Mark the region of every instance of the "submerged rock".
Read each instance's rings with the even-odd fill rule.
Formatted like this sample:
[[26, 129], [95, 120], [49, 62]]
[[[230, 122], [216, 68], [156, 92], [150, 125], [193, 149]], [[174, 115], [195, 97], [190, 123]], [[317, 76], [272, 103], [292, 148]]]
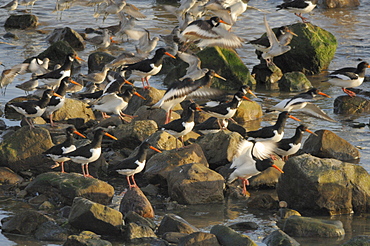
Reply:
[[75, 197], [83, 197], [95, 202], [100, 203], [105, 205], [110, 203], [114, 194], [114, 188], [106, 182], [93, 178], [87, 178], [80, 174], [70, 173], [49, 172], [38, 175], [25, 189], [30, 194], [43, 194], [55, 201], [57, 201], [67, 205], [71, 205]]
[[34, 233], [39, 227], [42, 224], [48, 221], [52, 220], [52, 219], [45, 215], [39, 212], [32, 210], [29, 210], [19, 213], [14, 216], [9, 220], [2, 224], [2, 232], [18, 234], [26, 235], [30, 235]]
[[364, 168], [358, 165], [343, 162], [333, 159], [322, 159], [306, 154], [290, 158], [286, 163], [284, 167], [284, 173], [280, 176], [276, 191], [280, 201], [286, 201], [292, 209], [298, 210], [302, 213], [318, 215], [328, 215], [349, 214], [353, 212], [358, 213], [369, 211], [370, 207], [369, 201], [370, 195], [370, 183], [368, 182], [370, 176]]
[[69, 224], [78, 229], [87, 230], [93, 231], [98, 234], [109, 235], [115, 235], [120, 234], [123, 229], [123, 218], [122, 214], [118, 211], [98, 203], [93, 202], [87, 199], [80, 197], [76, 197], [73, 201], [72, 207], [68, 219]]
[[360, 235], [362, 236], [357, 236], [349, 240], [343, 244], [340, 245], [342, 246], [365, 246], [370, 245], [370, 236], [366, 235]]
[[283, 231], [291, 236], [296, 237], [320, 237], [325, 238], [340, 237], [346, 234], [345, 233], [342, 222], [338, 220], [326, 220], [316, 219], [308, 217], [296, 216], [295, 215], [283, 220], [278, 221], [277, 224]]
[[21, 29], [32, 28], [36, 27], [39, 23], [38, 22], [38, 18], [36, 15], [30, 14], [27, 14], [23, 15], [10, 15], [6, 20], [4, 26], [6, 28], [14, 28]]
[[35, 236], [38, 240], [45, 241], [63, 241], [67, 240], [68, 235], [68, 231], [64, 228], [60, 226], [54, 221], [47, 221], [39, 226], [35, 232]]

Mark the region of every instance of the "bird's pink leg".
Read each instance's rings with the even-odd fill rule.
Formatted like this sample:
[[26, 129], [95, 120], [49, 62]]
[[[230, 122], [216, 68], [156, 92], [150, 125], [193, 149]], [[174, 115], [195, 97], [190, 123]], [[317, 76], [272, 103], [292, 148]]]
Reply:
[[50, 123], [51, 127], [55, 127], [56, 125], [55, 123], [54, 125], [53, 118], [53, 114], [52, 112], [49, 116]]
[[86, 176], [85, 177], [95, 178], [93, 176], [89, 174], [88, 165], [90, 163], [86, 163], [88, 164], [85, 164], [86, 172], [85, 171]]
[[356, 97], [356, 93], [345, 88], [342, 88], [343, 92], [344, 92], [350, 96], [351, 97]]
[[134, 184], [132, 187], [134, 187], [132, 188], [138, 187], [134, 178], [134, 175], [131, 175], [131, 178]]
[[302, 13], [297, 14], [296, 12], [295, 15], [299, 17], [300, 19], [301, 17], [302, 22], [305, 23], [309, 23], [309, 22], [308, 20], [307, 22], [308, 18], [302, 16]]

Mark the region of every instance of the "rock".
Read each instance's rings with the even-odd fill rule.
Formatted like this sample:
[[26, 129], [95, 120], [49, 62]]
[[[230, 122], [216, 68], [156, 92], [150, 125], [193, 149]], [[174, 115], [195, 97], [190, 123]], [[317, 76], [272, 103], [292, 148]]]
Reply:
[[13, 185], [22, 183], [24, 179], [20, 176], [18, 175], [10, 169], [6, 167], [0, 167], [0, 185]]
[[366, 246], [370, 244], [370, 236], [366, 235], [359, 235], [361, 236], [357, 236], [349, 240], [343, 244], [340, 245], [342, 246]]
[[238, 108], [233, 118], [233, 119], [239, 123], [243, 123], [249, 121], [255, 120], [261, 117], [262, 117], [263, 114], [261, 106], [259, 103], [252, 101], [253, 102], [247, 101], [242, 101], [242, 102]]
[[[5, 121], [4, 120], [0, 120], [0, 130], [5, 130], [7, 126], [6, 125]], [[0, 109], [0, 114], [3, 115], [2, 109], [1, 111]]]
[[180, 238], [184, 237], [188, 235], [187, 233], [173, 232], [167, 232], [162, 235], [162, 238], [170, 243], [173, 243], [178, 244], [180, 240]]
[[239, 133], [222, 131], [217, 133], [211, 134], [207, 134], [198, 138], [195, 142], [200, 145], [208, 162], [212, 168], [227, 164], [231, 162], [233, 158], [236, 153], [238, 145], [242, 139]]
[[[76, 118], [83, 119], [85, 123], [89, 121], [90, 120], [95, 120], [95, 116], [92, 109], [87, 107], [89, 105], [79, 100], [68, 98], [67, 99], [66, 97], [64, 106], [53, 114], [53, 120], [57, 122], [58, 121], [63, 121]], [[47, 119], [48, 117], [43, 116]]]
[[311, 83], [307, 78], [304, 73], [300, 72], [288, 72], [283, 75], [283, 76], [279, 81], [279, 85], [280, 91], [295, 92], [303, 91], [308, 90], [308, 89], [313, 87]]
[[195, 232], [188, 235], [179, 239], [179, 243], [178, 246], [215, 246], [220, 245], [215, 235], [213, 234], [202, 232]]
[[[70, 46], [68, 42], [64, 41], [58, 41], [49, 46], [46, 50], [39, 54], [37, 57], [41, 59], [48, 58], [50, 59], [50, 63], [52, 66], [56, 64], [64, 64], [66, 55], [72, 53], [76, 53], [74, 49]], [[74, 68], [76, 64], [80, 64], [75, 59], [73, 68]], [[72, 70], [73, 73], [73, 69]]]
[[169, 232], [178, 232], [183, 233], [190, 234], [194, 232], [198, 232], [199, 230], [179, 216], [174, 214], [166, 214], [163, 218], [157, 230], [157, 234], [162, 235]]
[[158, 128], [156, 123], [152, 120], [142, 120], [140, 121], [133, 121], [128, 124], [123, 124], [113, 129], [112, 133], [118, 140], [113, 143], [113, 147], [119, 149], [125, 148], [134, 149], [150, 136], [156, 132]]
[[106, 205], [110, 203], [114, 194], [114, 188], [106, 182], [93, 178], [84, 178], [81, 174], [71, 173], [48, 172], [38, 175], [25, 189], [30, 194], [43, 194], [45, 195], [54, 201], [61, 202], [62, 204], [71, 205], [75, 197], [81, 197], [86, 198], [92, 201]]
[[269, 246], [298, 246], [300, 245], [295, 239], [291, 237], [283, 231], [281, 230], [275, 230], [263, 239], [262, 242]]
[[88, 73], [90, 73], [98, 71], [102, 71], [102, 70], [105, 65], [106, 64], [114, 60], [115, 58], [115, 57], [105, 52], [93, 52], [95, 53], [91, 53], [88, 57]]
[[39, 206], [43, 203], [49, 199], [48, 196], [47, 196], [43, 194], [40, 194], [36, 196], [29, 199], [28, 202], [30, 204], [34, 206]]
[[146, 196], [156, 197], [159, 193], [159, 187], [155, 185], [151, 184], [149, 184], [146, 186], [141, 188], [141, 189]]
[[262, 194], [260, 195], [252, 196], [248, 201], [248, 207], [251, 208], [257, 208], [263, 210], [277, 210], [278, 208], [278, 201], [275, 200], [271, 195], [267, 194]]
[[2, 224], [2, 232], [9, 233], [25, 235], [30, 235], [34, 233], [39, 227], [42, 224], [48, 221], [53, 220], [47, 216], [42, 214], [42, 213], [32, 210], [28, 210], [23, 212], [19, 213], [14, 216], [9, 220]]
[[[155, 121], [157, 125], [164, 125], [164, 124], [166, 117], [166, 111], [162, 109], [156, 109], [152, 108], [149, 106], [142, 106], [133, 114], [138, 117], [136, 117], [135, 116], [134, 121], [139, 120], [151, 120]], [[173, 120], [181, 118], [179, 114], [173, 111], [171, 113], [171, 119]]]
[[109, 235], [116, 235], [120, 234], [123, 228], [123, 218], [122, 214], [118, 211], [98, 203], [93, 202], [87, 199], [80, 197], [76, 197], [73, 202], [70, 214], [68, 218], [69, 224], [78, 229], [89, 230], [98, 234]]
[[55, 209], [55, 205], [48, 201], [44, 201], [38, 208], [38, 210], [50, 210]]
[[340, 8], [355, 7], [360, 6], [360, 1], [358, 0], [319, 0], [318, 3], [319, 6], [325, 8]]
[[[192, 144], [179, 149], [179, 150], [173, 149], [175, 150], [166, 151], [157, 154], [150, 159], [149, 160], [146, 165], [146, 169], [144, 175], [148, 182], [155, 184], [159, 184], [166, 185], [168, 177], [170, 172], [176, 168], [176, 167], [191, 163], [200, 163], [206, 167], [209, 167], [205, 156], [201, 148], [198, 144]], [[156, 145], [161, 149], [161, 146]]]
[[368, 181], [370, 176], [364, 168], [358, 165], [343, 162], [333, 159], [322, 159], [306, 154], [290, 158], [286, 163], [284, 167], [284, 173], [280, 176], [276, 191], [280, 201], [286, 201], [291, 208], [307, 214], [331, 215], [356, 213], [368, 211], [370, 207], [369, 199], [370, 195], [370, 185]]
[[194, 204], [217, 203], [222, 203], [224, 199], [223, 191], [225, 179], [221, 175], [210, 169], [203, 164], [197, 164], [189, 164], [178, 166], [168, 173], [167, 184], [168, 182], [168, 191], [171, 198], [181, 204]]
[[141, 216], [135, 212], [134, 211], [130, 211], [126, 213], [124, 219], [126, 223], [127, 224], [131, 223], [135, 223], [141, 226], [146, 226], [152, 229], [153, 231], [156, 227], [156, 224], [150, 219], [149, 218], [145, 218]]
[[26, 29], [27, 28], [35, 28], [39, 23], [38, 24], [38, 19], [36, 15], [28, 14], [24, 14], [26, 15], [10, 15], [6, 20], [4, 26], [6, 28]]
[[334, 113], [337, 114], [351, 115], [358, 114], [366, 113], [370, 112], [370, 100], [360, 96], [357, 96], [352, 98], [348, 96], [340, 96], [335, 99], [334, 104]]
[[284, 220], [277, 221], [277, 226], [290, 236], [295, 237], [317, 237], [326, 238], [339, 237], [344, 236], [345, 233], [342, 222], [338, 220], [334, 221], [335, 220], [324, 220], [307, 217], [297, 216], [294, 215]]
[[150, 238], [155, 238], [157, 237], [153, 230], [149, 227], [144, 225], [139, 225], [135, 223], [129, 223], [129, 224], [125, 226], [125, 231], [124, 235], [125, 239], [126, 240], [133, 243], [139, 243], [143, 240], [139, 240], [142, 238], [147, 238], [152, 237]]
[[290, 44], [292, 48], [290, 51], [280, 56], [274, 58], [274, 63], [281, 69], [283, 73], [298, 71], [302, 72], [307, 75], [313, 74], [317, 74], [326, 69], [327, 69], [336, 51], [337, 45], [337, 41], [334, 35], [327, 31], [317, 26], [307, 23], [296, 23], [288, 27], [299, 36], [293, 38]]
[[52, 44], [58, 41], [64, 41], [68, 42], [70, 46], [76, 50], [83, 50], [85, 47], [84, 39], [82, 37], [79, 33], [69, 27], [66, 27], [62, 28], [58, 28], [54, 29], [52, 33], [48, 35], [47, 40]]
[[294, 215], [298, 216], [302, 216], [301, 215], [298, 211], [292, 209], [286, 208], [280, 208], [278, 214], [280, 219], [285, 219], [289, 217]]
[[[204, 67], [215, 70], [217, 74], [221, 75], [227, 79], [227, 81], [220, 80], [215, 77], [212, 81], [212, 87], [227, 90], [237, 90], [243, 85], [254, 85], [256, 80], [251, 76], [248, 69], [239, 56], [234, 50], [230, 49], [223, 48], [217, 47], [208, 47], [201, 51], [196, 54], [200, 59], [202, 63], [202, 67]], [[186, 64], [180, 64], [169, 73], [165, 79], [165, 83], [171, 83], [185, 74]]]
[[156, 103], [162, 98], [165, 93], [165, 91], [163, 90], [159, 90], [153, 87], [149, 87], [149, 88], [145, 90], [141, 88], [137, 88], [137, 92], [145, 98], [147, 100], [143, 100], [142, 98], [135, 96], [129, 101], [127, 108], [124, 112], [125, 113], [131, 115], [136, 114], [134, 115], [138, 115], [140, 118], [140, 114], [136, 113], [139, 108], [146, 105], [150, 106], [155, 104]]
[[323, 158], [333, 158], [344, 161], [351, 161], [356, 160], [360, 158], [360, 153], [358, 149], [348, 142], [329, 130], [319, 130], [314, 132], [319, 136], [316, 136], [311, 134], [308, 138], [304, 143], [302, 149], [303, 152], [308, 153], [315, 156]]
[[120, 204], [119, 211], [125, 216], [130, 212], [132, 211], [145, 218], [153, 218], [154, 216], [154, 210], [150, 202], [149, 201], [139, 188], [135, 187], [137, 188], [132, 188], [127, 191], [122, 199]]
[[257, 244], [251, 240], [248, 236], [241, 234], [240, 234], [228, 227], [223, 225], [216, 225], [211, 228], [210, 233], [214, 234], [217, 238], [219, 243], [222, 245], [226, 245], [251, 246], [257, 246]]
[[83, 231], [78, 235], [70, 235], [67, 240], [63, 245], [64, 246], [112, 246], [112, 244], [108, 241], [100, 239], [100, 235], [98, 235], [92, 232], [88, 231]]
[[271, 91], [272, 90], [278, 90], [278, 84], [277, 82], [282, 78], [283, 74], [280, 68], [278, 67], [274, 64], [268, 65], [264, 62], [253, 67], [252, 74], [254, 77], [256, 81], [257, 85], [257, 87], [262, 89]]
[[35, 234], [36, 239], [43, 241], [66, 241], [68, 237], [68, 233], [66, 229], [63, 228], [53, 221], [47, 221], [39, 226], [36, 231]]
[[15, 172], [19, 172], [25, 170], [30, 170], [36, 173], [41, 173], [49, 170], [49, 167], [44, 166], [44, 159], [42, 153], [53, 146], [49, 132], [43, 128], [37, 128], [30, 130], [28, 126], [25, 126], [16, 131], [12, 134], [6, 137], [0, 144], [0, 162], [2, 166], [6, 166]]
[[248, 221], [244, 222], [237, 222], [230, 225], [228, 226], [232, 229], [238, 231], [256, 230], [259, 228], [258, 224], [254, 222]]

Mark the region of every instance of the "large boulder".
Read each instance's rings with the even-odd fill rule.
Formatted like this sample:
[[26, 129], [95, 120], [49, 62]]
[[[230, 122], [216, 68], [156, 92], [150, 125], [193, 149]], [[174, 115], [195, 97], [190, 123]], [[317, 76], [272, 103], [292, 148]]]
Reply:
[[[66, 56], [71, 53], [76, 53], [74, 49], [72, 48], [68, 42], [64, 41], [57, 41], [51, 45], [44, 51], [37, 56], [37, 57], [41, 59], [48, 58], [50, 59], [50, 65], [52, 66], [56, 64], [64, 64]], [[75, 58], [75, 60], [72, 68], [76, 67], [78, 63]]]
[[194, 232], [198, 232], [200, 230], [195, 227], [179, 216], [174, 214], [166, 214], [163, 218], [157, 230], [158, 235], [162, 235], [168, 232], [178, 232], [183, 233], [190, 234]]
[[280, 56], [274, 58], [274, 62], [284, 73], [288, 72], [299, 71], [307, 75], [317, 74], [326, 69], [327, 69], [336, 51], [337, 45], [337, 41], [334, 35], [327, 31], [317, 26], [307, 23], [296, 23], [288, 27], [299, 36], [293, 38], [290, 44], [292, 48], [290, 51]]
[[327, 215], [345, 214], [365, 212], [370, 210], [370, 184], [369, 182], [370, 176], [364, 168], [358, 165], [339, 161], [334, 159], [322, 159], [306, 154], [290, 158], [286, 163], [277, 185], [277, 193], [280, 201], [285, 201], [289, 204], [290, 208], [300, 211], [301, 213]]
[[229, 245], [248, 246], [257, 246], [257, 244], [251, 240], [248, 236], [241, 234], [226, 226], [222, 225], [216, 225], [211, 228], [210, 233], [215, 234], [220, 244], [223, 245]]
[[76, 197], [73, 201], [72, 207], [69, 215], [68, 220], [69, 224], [78, 229], [87, 230], [93, 231], [98, 234], [109, 235], [116, 235], [121, 233], [123, 229], [123, 218], [122, 214], [118, 211], [101, 204], [93, 202], [87, 199], [80, 197]]
[[[221, 75], [227, 79], [227, 82], [216, 78], [213, 79], [212, 87], [228, 90], [237, 90], [243, 85], [255, 85], [255, 80], [251, 75], [248, 69], [239, 56], [234, 50], [230, 49], [223, 48], [217, 47], [208, 47], [201, 51], [196, 54], [200, 59], [203, 67], [215, 70], [217, 74]], [[165, 83], [170, 83], [184, 75], [185, 75], [186, 64], [182, 63], [170, 72], [165, 79]]]
[[38, 17], [35, 15], [29, 14], [25, 14], [23, 15], [10, 15], [6, 20], [4, 26], [6, 28], [26, 29], [27, 28], [34, 28], [39, 24], [38, 21]]
[[93, 178], [86, 178], [80, 174], [70, 173], [49, 172], [38, 175], [31, 183], [29, 183], [25, 189], [29, 194], [43, 194], [50, 198], [51, 200], [60, 202], [67, 205], [71, 205], [75, 197], [82, 197], [98, 203], [105, 204], [105, 205], [110, 203], [114, 194], [114, 188], [106, 182]]
[[85, 124], [87, 121], [91, 120], [95, 120], [95, 116], [94, 113], [91, 108], [88, 108], [88, 104], [85, 103], [80, 100], [73, 99], [69, 98], [65, 98], [65, 103], [62, 108], [54, 112], [53, 116], [53, 120], [56, 121], [60, 121], [72, 119], [76, 118], [83, 119]]
[[141, 216], [145, 218], [153, 218], [155, 214], [154, 215], [154, 210], [150, 202], [140, 189], [141, 188], [135, 187], [137, 188], [132, 188], [127, 191], [122, 199], [120, 203], [119, 211], [125, 216], [131, 212], [134, 212]]
[[304, 143], [302, 148], [303, 152], [308, 153], [315, 156], [325, 158], [333, 158], [344, 161], [352, 161], [360, 159], [360, 153], [358, 149], [344, 139], [340, 137], [331, 131], [329, 130], [319, 130], [315, 132], [317, 136], [311, 134], [307, 140]]
[[320, 237], [327, 238], [338, 237], [344, 236], [345, 232], [342, 222], [338, 220], [325, 220], [317, 219], [309, 217], [305, 217], [293, 215], [286, 219], [277, 222], [278, 227], [290, 236], [295, 237]]
[[52, 44], [58, 41], [64, 41], [68, 42], [71, 47], [77, 50], [82, 50], [85, 48], [85, 44], [84, 40], [80, 34], [74, 30], [69, 27], [65, 27], [63, 28], [57, 28], [53, 30], [53, 32], [48, 35], [47, 40]]
[[221, 175], [202, 164], [188, 164], [186, 165], [178, 166], [169, 172], [167, 181], [168, 183], [168, 191], [171, 198], [176, 201], [182, 204], [194, 204], [215, 203], [219, 203], [223, 202], [224, 198], [223, 192], [224, 186], [224, 179]]
[[336, 114], [353, 115], [365, 113], [369, 113], [370, 111], [370, 100], [366, 98], [361, 96], [352, 97], [345, 95], [347, 96], [340, 96], [335, 99], [334, 104], [334, 113]]
[[253, 102], [247, 101], [242, 101], [235, 114], [233, 117], [234, 120], [240, 123], [256, 120], [261, 117], [262, 117], [263, 114], [261, 105], [259, 103], [252, 101]]
[[159, 184], [166, 185], [169, 173], [177, 167], [187, 164], [194, 163], [200, 163], [206, 167], [208, 167], [207, 161], [201, 148], [198, 144], [191, 144], [193, 145], [186, 146], [177, 150], [176, 149], [159, 153], [154, 156], [148, 161], [146, 165], [146, 169], [144, 175], [148, 182], [155, 184]]
[[35, 128], [30, 130], [29, 126], [24, 126], [10, 135], [7, 135], [4, 139], [0, 144], [0, 165], [9, 167], [12, 170], [16, 172], [22, 171], [29, 170], [36, 173], [41, 173], [49, 170], [49, 167], [44, 166], [44, 159], [42, 153], [53, 146], [49, 131], [43, 128]]
[[10, 169], [6, 167], [0, 167], [0, 185], [14, 185], [22, 183], [24, 179], [20, 176]]

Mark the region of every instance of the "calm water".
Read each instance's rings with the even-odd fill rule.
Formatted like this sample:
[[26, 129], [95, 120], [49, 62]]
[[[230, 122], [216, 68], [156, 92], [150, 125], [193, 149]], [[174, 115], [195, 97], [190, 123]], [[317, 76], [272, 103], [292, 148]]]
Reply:
[[[330, 69], [336, 69], [345, 66], [356, 66], [360, 58], [366, 61], [370, 56], [370, 44], [368, 40], [370, 32], [369, 16], [370, 8], [368, 4], [363, 3], [359, 8], [328, 10], [316, 8], [309, 17], [311, 22], [331, 32], [337, 37], [338, 47], [335, 57], [330, 65]], [[309, 78], [314, 86], [318, 87], [333, 98], [318, 99], [317, 104], [334, 119], [338, 121], [337, 123], [326, 122], [302, 115], [298, 116], [313, 130], [328, 129], [336, 133], [354, 145], [359, 147], [362, 157], [359, 163], [369, 172], [370, 170], [370, 133], [368, 127], [360, 128], [352, 128], [348, 120], [360, 123], [369, 123], [368, 115], [352, 116], [340, 116], [333, 113], [333, 102], [336, 97], [343, 94], [339, 87], [332, 87], [327, 83], [320, 83], [322, 76], [318, 75]], [[196, 226], [208, 230], [215, 224], [247, 220], [256, 222], [262, 227], [258, 231], [245, 233], [262, 246], [261, 239], [275, 228], [269, 219], [274, 215], [256, 213], [246, 208], [244, 203], [227, 203], [226, 205], [212, 206], [214, 210], [210, 211], [208, 206], [198, 206], [179, 211], [180, 215]], [[101, 18], [97, 20], [93, 17], [93, 8], [76, 5], [65, 11], [61, 15], [53, 11], [55, 6], [55, 1], [44, 0], [36, 2], [33, 12], [38, 16], [40, 24], [35, 30], [51, 31], [55, 28], [68, 26], [81, 32], [87, 27], [98, 28], [117, 24], [119, 19], [110, 15], [103, 24]], [[45, 39], [46, 35], [33, 30], [8, 30], [19, 36], [18, 40], [1, 38], [0, 40], [9, 44], [0, 43], [0, 60], [9, 68], [15, 64], [22, 63], [25, 59], [36, 55], [46, 49], [49, 45]], [[136, 25], [149, 29], [153, 35], [168, 34], [176, 24], [176, 18], [167, 14], [160, 5], [154, 1], [136, 0], [131, 0], [148, 18], [144, 20], [138, 20]], [[332, 218], [342, 220], [346, 228], [346, 238], [337, 240], [331, 239], [298, 239], [303, 245], [338, 245], [355, 235], [363, 234], [370, 235], [369, 220], [366, 216], [343, 216]], [[263, 24], [263, 14], [255, 10], [248, 10], [239, 19], [233, 31], [246, 40], [258, 37], [265, 32]], [[273, 27], [291, 24], [300, 20], [294, 15], [284, 11], [275, 12], [275, 6], [282, 1], [267, 0], [263, 1], [251, 0], [249, 5], [272, 12], [267, 15], [269, 23]], [[0, 245], [54, 245], [46, 242], [36, 242], [27, 238], [11, 235], [0, 235]], [[1, 107], [12, 98], [25, 94], [14, 86], [21, 83], [28, 79], [30, 74], [17, 77], [13, 84], [9, 85], [5, 96], [0, 96], [0, 103]], [[282, 99], [290, 96], [290, 94], [275, 92], [271, 93], [257, 92], [258, 97], [257, 101], [265, 108], [276, 103]], [[252, 46], [246, 45], [242, 48], [237, 50], [250, 71], [258, 62]], [[8, 201], [0, 201], [0, 219], [8, 216], [15, 210], [27, 208]], [[133, 51], [135, 43], [129, 42], [108, 49], [112, 55], [118, 55], [123, 49]], [[2, 27], [8, 15], [5, 10], [0, 9], [0, 33], [1, 37], [8, 31]], [[94, 51], [94, 47], [88, 44], [84, 51], [78, 52], [79, 56], [87, 60], [88, 55]], [[151, 78], [151, 84], [158, 88], [163, 88], [161, 81], [164, 77], [156, 76]], [[261, 125], [268, 125], [274, 122], [275, 118], [266, 115]], [[288, 122], [286, 135], [291, 136], [296, 126]], [[87, 73], [87, 64], [82, 64], [81, 73]], [[18, 125], [20, 122], [5, 120], [8, 125]], [[369, 84], [364, 83], [360, 88], [369, 90]], [[18, 8], [24, 10], [23, 5]], [[2, 0], [1, 5], [7, 2]]]

